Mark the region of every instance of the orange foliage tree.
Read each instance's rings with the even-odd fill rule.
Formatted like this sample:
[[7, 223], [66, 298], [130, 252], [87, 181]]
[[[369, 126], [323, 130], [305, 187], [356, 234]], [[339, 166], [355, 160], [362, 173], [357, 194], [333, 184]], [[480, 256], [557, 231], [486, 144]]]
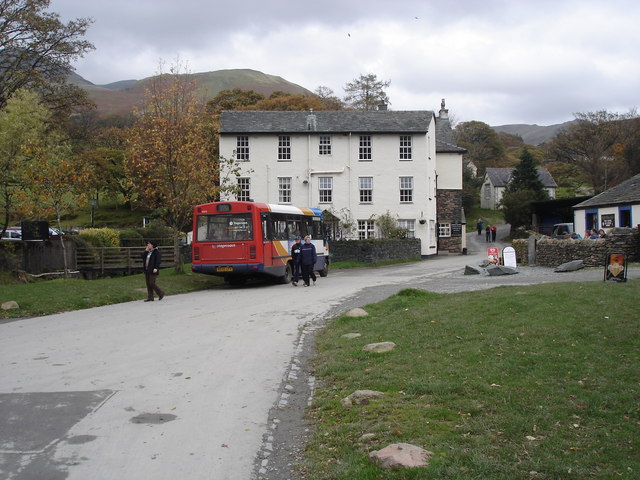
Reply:
[[[181, 269], [179, 246], [180, 232], [190, 227], [193, 208], [196, 204], [212, 201], [218, 198], [221, 190], [219, 174], [221, 163], [236, 163], [231, 159], [216, 158], [214, 129], [203, 98], [198, 97], [195, 83], [192, 76], [181, 72], [181, 64], [171, 65], [168, 73], [162, 73], [162, 63], [159, 74], [152, 78], [142, 106], [135, 112], [136, 120], [128, 132], [128, 145], [125, 166], [134, 186], [138, 202], [154, 211], [174, 232], [174, 252], [176, 265]], [[224, 171], [237, 175], [236, 169], [226, 165]]]

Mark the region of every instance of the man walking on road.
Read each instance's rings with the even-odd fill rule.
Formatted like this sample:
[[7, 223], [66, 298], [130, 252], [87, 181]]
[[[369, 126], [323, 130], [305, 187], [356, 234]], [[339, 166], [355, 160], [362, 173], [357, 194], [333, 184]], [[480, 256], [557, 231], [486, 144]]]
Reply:
[[300, 251], [300, 261], [304, 286], [306, 287], [310, 286], [310, 277], [315, 286], [316, 278], [314, 271], [315, 266], [317, 259], [317, 255], [315, 247], [311, 241], [311, 235], [305, 235], [305, 244], [302, 244]]
[[157, 243], [154, 241], [149, 241], [144, 252], [142, 254], [143, 264], [143, 268], [145, 275], [148, 296], [145, 302], [149, 302], [154, 301], [154, 292], [158, 294], [159, 300], [162, 300], [164, 296], [164, 291], [155, 283], [159, 274], [159, 270], [161, 261], [161, 254], [157, 247]]

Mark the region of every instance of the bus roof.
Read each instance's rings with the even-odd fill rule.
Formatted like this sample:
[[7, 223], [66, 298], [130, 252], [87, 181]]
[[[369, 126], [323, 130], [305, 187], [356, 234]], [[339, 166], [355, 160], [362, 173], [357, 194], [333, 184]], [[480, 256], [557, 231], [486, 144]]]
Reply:
[[260, 211], [268, 211], [276, 213], [304, 215], [322, 217], [322, 210], [318, 208], [302, 207], [298, 207], [290, 205], [272, 204], [256, 202], [228, 201], [220, 201], [196, 206], [196, 208], [220, 204], [253, 205]]

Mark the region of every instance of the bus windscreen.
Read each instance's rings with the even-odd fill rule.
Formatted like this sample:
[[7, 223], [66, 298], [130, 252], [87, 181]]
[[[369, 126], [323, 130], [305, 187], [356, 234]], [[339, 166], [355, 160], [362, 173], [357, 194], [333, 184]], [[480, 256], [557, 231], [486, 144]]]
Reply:
[[206, 241], [224, 241], [253, 240], [253, 231], [251, 217], [251, 213], [236, 213], [233, 214], [198, 215], [197, 219], [196, 240], [201, 242]]

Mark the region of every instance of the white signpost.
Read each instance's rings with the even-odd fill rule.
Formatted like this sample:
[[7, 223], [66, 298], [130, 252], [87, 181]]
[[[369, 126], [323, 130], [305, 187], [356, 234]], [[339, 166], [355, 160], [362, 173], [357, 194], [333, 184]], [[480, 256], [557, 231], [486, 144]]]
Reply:
[[509, 246], [504, 248], [502, 253], [503, 255], [503, 261], [505, 266], [508, 266], [513, 268], [517, 268], [517, 264], [515, 248]]

